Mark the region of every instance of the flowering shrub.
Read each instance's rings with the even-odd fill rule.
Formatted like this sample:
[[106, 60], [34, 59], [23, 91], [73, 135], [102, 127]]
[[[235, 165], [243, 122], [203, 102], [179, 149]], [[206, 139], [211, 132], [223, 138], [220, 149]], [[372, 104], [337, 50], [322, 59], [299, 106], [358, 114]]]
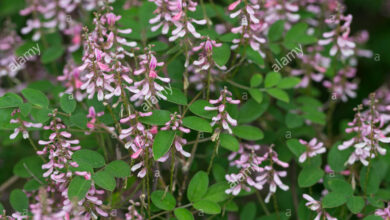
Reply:
[[[367, 31], [352, 31], [353, 16], [347, 12], [344, 3], [336, 0], [239, 0], [235, 1], [155, 0], [32, 0], [9, 2], [5, 5], [18, 13], [3, 17], [0, 38], [0, 100], [1, 156], [15, 151], [17, 161], [11, 161], [0, 186], [0, 219], [173, 219], [185, 220], [198, 219], [329, 219], [390, 219], [389, 159], [390, 127], [390, 89], [384, 85], [359, 102], [358, 61], [373, 58], [373, 52], [364, 48], [369, 36]], [[336, 119], [337, 108], [352, 99], [362, 104], [341, 110], [355, 116], [348, 121]]]

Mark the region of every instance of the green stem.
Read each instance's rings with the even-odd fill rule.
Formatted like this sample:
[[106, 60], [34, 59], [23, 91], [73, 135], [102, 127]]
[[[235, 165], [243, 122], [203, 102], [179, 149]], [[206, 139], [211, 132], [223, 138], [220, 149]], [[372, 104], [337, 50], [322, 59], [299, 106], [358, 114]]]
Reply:
[[208, 168], [207, 170], [207, 174], [209, 174], [211, 170], [215, 156], [216, 156], [220, 142], [220, 140], [217, 140], [217, 142], [214, 148], [213, 153], [211, 157], [210, 163]]
[[261, 206], [266, 215], [269, 216], [270, 214], [270, 213], [265, 203], [264, 204], [264, 200], [260, 194], [258, 190], [255, 190], [256, 195]]

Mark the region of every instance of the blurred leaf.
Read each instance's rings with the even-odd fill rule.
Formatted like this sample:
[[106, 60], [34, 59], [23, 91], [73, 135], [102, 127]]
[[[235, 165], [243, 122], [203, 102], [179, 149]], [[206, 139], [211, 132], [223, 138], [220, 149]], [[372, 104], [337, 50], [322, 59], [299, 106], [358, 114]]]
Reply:
[[190, 182], [188, 186], [187, 193], [187, 197], [189, 201], [194, 202], [199, 200], [203, 198], [206, 193], [208, 189], [209, 179], [207, 173], [203, 171], [198, 171], [193, 177]]
[[212, 201], [217, 202], [221, 202], [226, 200], [230, 197], [224, 192], [229, 188], [229, 184], [227, 182], [223, 181], [212, 185], [208, 188], [207, 192], [203, 198], [203, 199]]
[[193, 113], [201, 117], [208, 118], [206, 119], [211, 119], [211, 118], [216, 116], [217, 115], [217, 111], [207, 111], [203, 109], [207, 106], [210, 107], [214, 107], [208, 101], [204, 100], [197, 100], [189, 106], [189, 110]]
[[104, 189], [109, 191], [113, 191], [115, 189], [116, 183], [116, 182], [113, 176], [108, 172], [104, 170], [105, 171], [99, 171], [95, 173], [92, 177], [93, 180], [96, 185]]
[[258, 89], [252, 88], [248, 90], [250, 91], [249, 92], [251, 96], [257, 103], [261, 103], [263, 99], [263, 93]]
[[300, 78], [296, 77], [288, 77], [281, 79], [277, 86], [278, 88], [285, 89], [289, 89], [293, 88], [301, 82]]
[[217, 47], [214, 46], [213, 49], [212, 57], [215, 62], [218, 66], [224, 66], [228, 61], [229, 60], [231, 51], [228, 45], [226, 44], [221, 45], [223, 46]]
[[355, 214], [360, 213], [362, 210], [365, 204], [364, 199], [362, 197], [358, 196], [351, 196], [347, 201], [347, 206], [350, 211]]
[[264, 83], [265, 87], [265, 88], [269, 88], [275, 86], [280, 82], [282, 78], [280, 74], [281, 73], [275, 72], [271, 72], [266, 75]]
[[112, 176], [120, 178], [124, 178], [130, 176], [130, 168], [129, 164], [124, 161], [120, 160], [115, 160], [110, 163], [105, 167], [105, 171], [106, 171], [112, 175]]
[[284, 30], [285, 25], [283, 24], [285, 23], [284, 20], [279, 20], [272, 24], [268, 32], [268, 39], [271, 41], [276, 41], [282, 38]]
[[143, 117], [139, 117], [139, 121], [146, 124], [151, 125], [163, 125], [170, 120], [170, 112], [166, 110], [152, 110], [152, 114], [151, 116]]
[[69, 199], [77, 198], [78, 200], [78, 201], [83, 199], [87, 193], [91, 186], [92, 181], [91, 180], [87, 180], [84, 178], [79, 176], [75, 176], [71, 181], [68, 188], [68, 195]]
[[176, 201], [174, 197], [170, 192], [166, 192], [159, 190], [152, 192], [151, 197], [151, 199], [154, 205], [160, 209], [169, 211], [174, 209], [176, 205]]
[[194, 218], [191, 212], [184, 208], [178, 208], [174, 210], [174, 213], [175, 217], [179, 220], [194, 220]]
[[62, 110], [67, 113], [71, 113], [75, 110], [76, 106], [76, 102], [72, 94], [70, 94], [64, 93], [60, 100], [60, 105]]
[[278, 88], [270, 88], [266, 90], [269, 95], [275, 98], [288, 103], [290, 101], [289, 98], [288, 94], [283, 90]]
[[98, 168], [103, 166], [105, 165], [105, 161], [103, 156], [97, 152], [92, 150], [84, 149], [82, 149], [77, 151], [72, 155], [72, 159], [77, 162], [86, 163], [90, 165], [90, 166], [94, 168]]
[[335, 192], [331, 192], [324, 196], [324, 197], [322, 200], [322, 207], [325, 208], [334, 208], [343, 205], [346, 201], [346, 197], [341, 194]]
[[41, 91], [29, 88], [26, 88], [21, 91], [21, 92], [26, 99], [32, 104], [42, 107], [48, 107], [49, 103], [49, 101], [47, 97]]
[[84, 129], [88, 127], [86, 126], [88, 121], [87, 120], [86, 114], [82, 112], [81, 112], [71, 115], [70, 120], [74, 125], [82, 129]]
[[9, 92], [0, 97], [0, 108], [4, 108], [17, 107], [22, 104], [23, 104], [23, 99], [18, 95], [14, 93]]
[[177, 104], [182, 105], [187, 105], [187, 98], [183, 92], [179, 89], [175, 88], [172, 88], [172, 92], [171, 94], [167, 93], [166, 96], [167, 97], [167, 101]]
[[263, 80], [263, 76], [262, 75], [257, 73], [258, 74], [255, 74], [251, 77], [250, 82], [250, 86], [252, 87], [256, 87], [260, 85], [261, 84]]
[[304, 167], [299, 174], [298, 179], [298, 185], [303, 188], [309, 187], [314, 185], [315, 184], [323, 177], [324, 173], [324, 171], [319, 168], [311, 166], [307, 166], [309, 167]]
[[206, 200], [202, 200], [195, 202], [193, 205], [194, 208], [198, 210], [207, 214], [212, 214], [210, 215], [219, 214], [221, 211], [221, 207], [216, 203], [212, 201]]
[[183, 119], [183, 124], [184, 126], [197, 131], [210, 133], [212, 132], [212, 128], [209, 122], [204, 119], [194, 116], [190, 116]]
[[247, 125], [242, 125], [238, 126], [232, 128], [233, 132], [236, 136], [246, 140], [254, 141], [263, 139], [264, 135], [262, 131], [258, 128], [253, 126]]
[[220, 143], [222, 147], [231, 151], [237, 152], [239, 148], [239, 144], [238, 140], [234, 137], [228, 134], [222, 133], [221, 132], [219, 139], [220, 137]]
[[10, 196], [9, 200], [11, 205], [13, 209], [18, 212], [23, 213], [27, 210], [28, 210], [28, 204], [29, 206], [28, 198], [24, 192], [22, 190], [18, 189], [14, 189], [10, 194]]
[[64, 54], [65, 50], [63, 46], [61, 46], [55, 45], [57, 46], [53, 46], [43, 51], [41, 58], [41, 62], [44, 64], [47, 64], [57, 60], [59, 58]]
[[157, 160], [166, 154], [169, 150], [173, 142], [175, 136], [175, 132], [170, 130], [164, 131], [162, 130], [158, 132], [154, 139], [153, 146], [153, 156], [155, 160]]

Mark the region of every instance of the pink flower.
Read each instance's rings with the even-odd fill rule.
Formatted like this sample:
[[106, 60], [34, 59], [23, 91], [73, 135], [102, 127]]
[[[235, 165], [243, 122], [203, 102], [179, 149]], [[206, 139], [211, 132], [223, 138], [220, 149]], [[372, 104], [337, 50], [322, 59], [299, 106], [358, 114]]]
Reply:
[[326, 152], [326, 148], [325, 148], [323, 143], [322, 142], [318, 142], [317, 144], [317, 140], [318, 139], [314, 138], [308, 143], [307, 141], [300, 139], [299, 142], [306, 147], [306, 151], [299, 157], [299, 162], [302, 163], [309, 157], [314, 157], [320, 154], [322, 154]]
[[230, 127], [231, 126], [235, 126], [237, 125], [237, 121], [231, 117], [225, 108], [227, 103], [234, 104], [239, 104], [241, 100], [235, 100], [231, 99], [232, 93], [227, 90], [227, 88], [225, 88], [220, 92], [220, 96], [218, 99], [214, 100], [209, 100], [209, 103], [213, 105], [218, 104], [220, 105], [216, 107], [212, 107], [206, 106], [204, 109], [207, 111], [213, 111], [217, 110], [218, 111], [218, 115], [212, 118], [212, 121], [211, 126], [213, 126], [219, 123], [223, 129], [227, 130], [231, 135], [232, 131]]
[[311, 196], [307, 194], [303, 194], [303, 198], [307, 200], [308, 201], [305, 205], [310, 209], [313, 211], [317, 212], [317, 217], [316, 215], [315, 220], [319, 220], [323, 218], [320, 217], [322, 216], [328, 220], [337, 220], [337, 218], [335, 218], [329, 215], [322, 207], [321, 203], [318, 201], [314, 200]]

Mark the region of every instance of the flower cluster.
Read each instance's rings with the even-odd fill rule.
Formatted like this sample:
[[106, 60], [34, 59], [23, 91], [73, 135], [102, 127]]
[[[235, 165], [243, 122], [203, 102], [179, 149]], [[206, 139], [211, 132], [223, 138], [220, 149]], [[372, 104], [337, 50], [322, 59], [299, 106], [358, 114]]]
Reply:
[[346, 163], [351, 165], [355, 163], [356, 161], [360, 161], [363, 165], [368, 166], [370, 158], [375, 158], [378, 154], [382, 155], [386, 154], [387, 150], [380, 145], [380, 143], [390, 143], [390, 138], [385, 136], [390, 132], [382, 128], [384, 124], [383, 118], [376, 108], [377, 101], [375, 97], [375, 94], [371, 94], [371, 99], [369, 108], [367, 111], [361, 112], [364, 106], [360, 105], [355, 109], [356, 112], [354, 120], [347, 124], [350, 126], [346, 129], [346, 133], [355, 133], [355, 136], [349, 140], [345, 141], [340, 145], [338, 147], [339, 150], [343, 150], [353, 146], [354, 150]]
[[220, 95], [218, 99], [212, 100], [214, 99], [210, 99], [209, 102], [211, 105], [215, 105], [220, 104], [216, 107], [206, 106], [204, 109], [207, 111], [213, 111], [217, 110], [218, 112], [217, 116], [213, 117], [212, 120], [211, 126], [215, 126], [217, 124], [225, 130], [227, 130], [231, 135], [232, 131], [231, 126], [235, 126], [237, 125], [237, 121], [231, 117], [226, 108], [226, 105], [230, 103], [230, 104], [234, 104], [236, 105], [240, 103], [240, 100], [233, 100], [231, 96], [232, 96], [232, 93], [225, 88], [224, 89], [220, 91]]
[[[265, 184], [269, 184], [269, 191], [265, 199], [266, 204], [270, 201], [270, 197], [275, 193], [278, 187], [286, 192], [289, 188], [288, 186], [282, 183], [280, 177], [284, 177], [288, 175], [286, 171], [279, 171], [274, 168], [276, 164], [286, 169], [289, 165], [279, 159], [277, 153], [273, 150], [272, 146], [268, 148], [266, 153], [262, 156], [257, 156], [254, 152], [260, 148], [258, 145], [250, 146], [252, 145], [241, 145], [239, 150], [240, 156], [239, 158], [231, 162], [230, 164], [237, 167], [241, 169], [240, 174], [234, 174], [226, 175], [225, 177], [230, 184], [230, 188], [225, 191], [228, 194], [238, 195], [242, 188], [246, 190], [246, 191], [250, 191], [250, 188], [244, 184], [244, 179], [248, 185], [254, 187], [259, 190], [262, 190]], [[233, 160], [238, 154], [234, 153], [229, 156], [229, 160]], [[265, 165], [264, 167], [260, 167], [263, 161], [268, 161], [270, 165]], [[254, 179], [247, 175], [253, 175], [252, 172], [254, 172]], [[244, 151], [246, 150], [250, 150], [250, 153]]]
[[299, 142], [306, 147], [306, 151], [299, 157], [299, 162], [302, 163], [308, 158], [313, 157], [314, 157], [317, 155], [322, 154], [326, 152], [326, 148], [325, 148], [323, 143], [318, 141], [316, 138], [313, 138], [312, 140], [308, 142], [304, 140], [300, 139]]

